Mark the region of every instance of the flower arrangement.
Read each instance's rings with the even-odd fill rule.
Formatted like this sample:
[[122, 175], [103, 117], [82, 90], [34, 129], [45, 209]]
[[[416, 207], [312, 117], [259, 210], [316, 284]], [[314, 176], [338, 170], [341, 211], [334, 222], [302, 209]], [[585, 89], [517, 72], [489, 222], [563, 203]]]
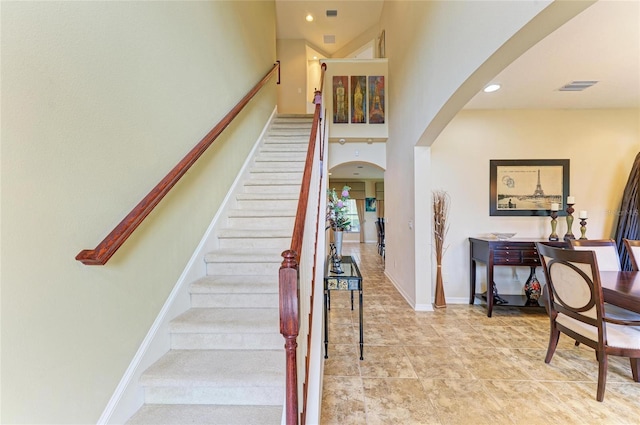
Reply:
[[327, 228], [331, 228], [335, 231], [349, 230], [351, 227], [350, 218], [346, 215], [347, 209], [346, 201], [349, 200], [349, 191], [352, 187], [345, 185], [342, 190], [339, 197], [334, 187], [334, 189], [327, 190], [328, 199], [327, 208], [327, 218], [328, 224]]

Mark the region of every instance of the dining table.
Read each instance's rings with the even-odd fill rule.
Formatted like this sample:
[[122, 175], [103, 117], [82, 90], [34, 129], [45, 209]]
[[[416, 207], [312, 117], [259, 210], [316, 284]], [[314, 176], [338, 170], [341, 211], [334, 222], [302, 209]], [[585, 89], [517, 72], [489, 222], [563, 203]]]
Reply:
[[599, 271], [599, 275], [602, 287], [604, 300], [606, 302], [628, 310], [640, 313], [640, 271]]

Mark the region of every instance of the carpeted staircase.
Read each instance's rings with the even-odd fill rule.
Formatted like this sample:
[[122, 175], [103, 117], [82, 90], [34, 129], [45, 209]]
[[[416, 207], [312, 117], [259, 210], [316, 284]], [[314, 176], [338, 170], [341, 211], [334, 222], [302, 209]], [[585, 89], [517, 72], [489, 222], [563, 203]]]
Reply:
[[170, 323], [171, 350], [145, 372], [140, 381], [145, 393], [145, 405], [126, 422], [132, 424], [279, 424], [283, 413], [285, 370], [284, 340], [279, 331], [278, 270], [282, 261], [281, 253], [289, 248], [310, 132], [312, 118], [304, 115], [280, 115], [274, 119], [258, 150], [241, 193], [226, 218], [226, 225], [216, 232], [218, 248], [205, 255], [207, 276], [190, 284], [191, 308]]

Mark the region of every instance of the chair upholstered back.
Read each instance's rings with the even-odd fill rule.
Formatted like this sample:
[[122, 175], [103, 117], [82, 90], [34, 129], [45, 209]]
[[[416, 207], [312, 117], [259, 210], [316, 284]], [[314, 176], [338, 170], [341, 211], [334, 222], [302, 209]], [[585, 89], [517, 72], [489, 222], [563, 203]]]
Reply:
[[556, 320], [558, 324], [579, 335], [597, 343], [598, 339], [599, 329], [602, 325], [603, 307], [602, 291], [598, 273], [596, 257], [593, 251], [569, 250], [542, 245], [539, 249], [549, 290], [549, 301], [552, 314], [557, 313]]
[[626, 248], [630, 258], [633, 270], [640, 270], [640, 240], [623, 239]]
[[575, 250], [587, 250], [594, 251], [597, 261], [598, 269], [604, 271], [621, 271], [620, 260], [615, 241], [611, 239], [591, 240], [579, 240], [571, 240], [571, 247]]
[[557, 248], [537, 242], [537, 248], [547, 281], [548, 311], [551, 325], [549, 340], [545, 363], [550, 363], [558, 344], [560, 332], [574, 339], [577, 345], [581, 342], [595, 350], [598, 363], [598, 382], [595, 400], [603, 401], [606, 382], [608, 355], [629, 357], [633, 380], [640, 383], [640, 320], [630, 311], [621, 318], [610, 316], [606, 312], [598, 265], [600, 260], [594, 250], [576, 250]]

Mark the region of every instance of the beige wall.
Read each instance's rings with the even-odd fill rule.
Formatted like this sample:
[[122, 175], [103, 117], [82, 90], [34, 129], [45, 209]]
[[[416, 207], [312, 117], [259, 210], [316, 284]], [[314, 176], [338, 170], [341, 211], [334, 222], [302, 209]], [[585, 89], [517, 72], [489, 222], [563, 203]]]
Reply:
[[[623, 190], [636, 155], [640, 152], [640, 110], [630, 110], [530, 110], [508, 111], [462, 111], [447, 127], [432, 146], [432, 166], [431, 171], [434, 187], [445, 189], [451, 197], [450, 224], [443, 265], [445, 293], [449, 302], [468, 302], [469, 278], [468, 237], [487, 236], [496, 231], [517, 232], [517, 237], [546, 238], [551, 232], [549, 217], [517, 217], [489, 216], [489, 159], [570, 159], [570, 192], [576, 199], [575, 210], [588, 210], [587, 237], [592, 239], [613, 237]], [[523, 284], [529, 274], [529, 268], [497, 267], [494, 272], [500, 293], [521, 294]], [[566, 221], [562, 216], [558, 222], [558, 234], [564, 235], [567, 229]], [[478, 281], [486, 284], [485, 269], [482, 265], [478, 270]], [[572, 228], [574, 234], [580, 235], [577, 219]], [[421, 252], [418, 257], [430, 256], [430, 252]], [[543, 279], [542, 271], [538, 270], [538, 278]]]
[[286, 39], [277, 41], [277, 60], [279, 60], [281, 65], [281, 84], [277, 86], [277, 90], [278, 112], [285, 114], [305, 114], [307, 110], [308, 95], [307, 91], [307, 46], [304, 40], [300, 39]]
[[[389, 79], [393, 82], [388, 101], [393, 108], [389, 116], [389, 138], [387, 142], [387, 166], [385, 174], [385, 186], [390, 189], [385, 191], [386, 241], [386, 273], [410, 303], [420, 309], [431, 309], [431, 256], [422, 255], [431, 247], [431, 224], [430, 219], [432, 183], [430, 169], [430, 145], [439, 132], [457, 112], [483, 85], [489, 79], [542, 37], [588, 6], [589, 2], [555, 2], [545, 10], [550, 1], [503, 2], [499, 1], [461, 2], [434, 1], [430, 2], [385, 2], [380, 28], [385, 30], [386, 51], [389, 62]], [[544, 14], [536, 19], [529, 32], [520, 30], [530, 21], [544, 9]]]
[[81, 249], [94, 247], [271, 67], [275, 60], [275, 11], [273, 2], [53, 2], [2, 2], [2, 130], [2, 234], [1, 329], [2, 423], [95, 423], [194, 250], [276, 103], [275, 80], [250, 106], [214, 146], [170, 193], [106, 266], [85, 266], [73, 259]]

